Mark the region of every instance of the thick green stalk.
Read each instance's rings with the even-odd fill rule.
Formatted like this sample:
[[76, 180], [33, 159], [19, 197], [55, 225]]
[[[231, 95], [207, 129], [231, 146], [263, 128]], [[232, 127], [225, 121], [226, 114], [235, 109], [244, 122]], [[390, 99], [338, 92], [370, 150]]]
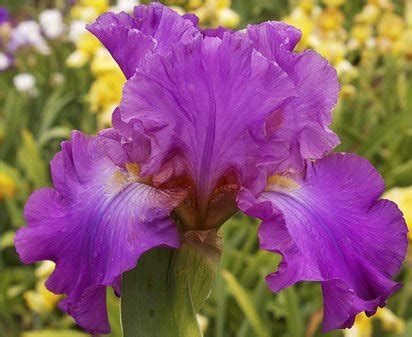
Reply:
[[152, 250], [141, 257], [136, 268], [123, 276], [122, 283], [122, 291], [121, 312], [124, 337], [201, 337], [202, 333], [199, 327], [196, 315], [204, 304], [210, 293], [220, 256], [221, 248], [220, 239], [215, 231], [203, 231], [199, 232], [188, 232], [183, 236], [181, 249], [177, 250], [162, 248]]

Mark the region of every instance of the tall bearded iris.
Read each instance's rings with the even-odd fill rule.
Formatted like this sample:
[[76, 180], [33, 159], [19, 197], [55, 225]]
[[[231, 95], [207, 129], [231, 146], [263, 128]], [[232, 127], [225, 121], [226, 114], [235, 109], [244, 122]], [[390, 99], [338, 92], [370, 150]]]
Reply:
[[278, 270], [267, 277], [268, 287], [275, 292], [303, 280], [321, 282], [325, 307], [324, 330], [351, 327], [358, 312], [373, 314], [400, 285], [390, 279], [401, 267], [407, 245], [405, 224], [401, 213], [393, 202], [379, 199], [384, 189], [384, 183], [376, 170], [364, 159], [352, 154], [328, 154], [340, 141], [328, 127], [339, 89], [336, 73], [326, 60], [313, 51], [292, 52], [302, 35], [295, 28], [278, 22], [268, 22], [237, 32], [220, 29], [200, 30], [195, 15], [182, 16], [159, 4], [135, 7], [134, 15], [106, 13], [87, 28], [106, 46], [128, 79], [123, 91], [122, 102], [113, 114], [113, 128], [91, 137], [75, 131], [50, 164], [54, 187], [42, 189], [32, 194], [24, 213], [29, 226], [18, 231], [15, 245], [24, 263], [52, 259], [58, 267], [46, 283], [51, 292], [68, 294], [60, 307], [75, 318], [78, 324], [91, 333], [109, 332], [105, 301], [106, 287], [113, 287], [120, 295], [122, 274], [134, 268], [143, 253], [155, 247], [178, 248], [186, 232], [216, 230], [238, 210], [263, 220], [259, 232], [261, 248], [284, 256]]

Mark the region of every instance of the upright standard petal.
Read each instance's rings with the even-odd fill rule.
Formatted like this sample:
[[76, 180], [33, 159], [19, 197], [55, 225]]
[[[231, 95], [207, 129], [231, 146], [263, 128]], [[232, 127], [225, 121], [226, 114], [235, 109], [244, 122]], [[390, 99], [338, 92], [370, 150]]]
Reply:
[[222, 39], [224, 35], [224, 34], [228, 33], [230, 34], [235, 33], [231, 29], [220, 26], [217, 28], [209, 28], [201, 30], [202, 35], [206, 37], [218, 37]]
[[267, 22], [262, 24], [248, 26], [247, 32], [255, 48], [266, 57], [276, 61], [281, 68], [292, 78], [298, 92], [295, 98], [289, 101], [278, 111], [273, 116], [274, 120], [282, 120], [282, 126], [277, 129], [276, 136], [279, 141], [285, 143], [289, 148], [289, 153], [282, 166], [277, 169], [280, 171], [286, 170], [297, 171], [304, 169], [304, 159], [318, 159], [339, 144], [339, 139], [328, 127], [332, 121], [332, 110], [336, 104], [339, 91], [339, 85], [336, 71], [325, 59], [315, 52], [309, 50], [299, 54], [292, 52], [301, 37], [300, 31], [288, 25], [278, 22]]
[[130, 78], [134, 74], [137, 67], [144, 58], [155, 50], [156, 41], [150, 36], [146, 36], [142, 32], [135, 28], [135, 22], [129, 14], [122, 12], [117, 14], [111, 13], [106, 13], [100, 16], [94, 23], [87, 26], [87, 29], [98, 38], [111, 54], [116, 62], [118, 63], [126, 78]]
[[89, 332], [94, 334], [110, 332], [106, 309], [106, 286], [113, 286], [119, 292], [119, 277], [123, 272], [134, 268], [140, 255], [153, 247], [164, 246], [175, 248], [179, 246], [179, 236], [176, 226], [169, 216], [171, 210], [179, 204], [186, 194], [176, 190], [158, 190], [146, 184], [139, 177], [137, 164], [124, 162], [120, 166], [121, 158], [127, 158], [127, 155], [117, 156], [118, 166], [111, 159], [109, 146], [115, 146], [113, 136], [110, 142], [102, 142], [98, 137], [87, 137], [78, 132], [73, 132], [71, 141], [62, 143], [62, 151], [55, 156], [51, 165], [54, 188], [44, 188], [34, 193], [30, 198], [25, 209], [25, 217], [29, 226], [18, 231], [15, 242], [17, 250], [23, 262], [30, 263], [42, 260], [50, 260], [56, 262], [56, 269], [45, 284], [54, 293], [68, 294], [67, 298], [60, 303], [61, 309], [73, 316], [79, 325]]
[[292, 26], [286, 24], [282, 22], [270, 21], [256, 25], [248, 25], [247, 29], [247, 33], [249, 37], [254, 43], [255, 48], [261, 52], [265, 57], [272, 58], [281, 50], [292, 52], [300, 40], [302, 35], [300, 31]]
[[[174, 46], [168, 56], [156, 55], [147, 60], [143, 66], [138, 69], [134, 77], [126, 83], [120, 108], [120, 112], [123, 123], [142, 126], [152, 140], [151, 158], [141, 166], [145, 174], [153, 174], [172, 157], [183, 154], [187, 175], [192, 179], [198, 199], [207, 202], [211, 194], [217, 187], [218, 181], [234, 172], [239, 181], [246, 176], [257, 176], [256, 163], [265, 148], [259, 145], [267, 140], [264, 126], [267, 116], [295, 93], [293, 84], [286, 74], [273, 62], [266, 59], [254, 51], [245, 35], [225, 34], [223, 39], [207, 37], [197, 39], [190, 44]], [[264, 156], [277, 156], [276, 152], [265, 151]]]
[[123, 12], [118, 14], [110, 13], [106, 13], [99, 17], [96, 22], [88, 26], [89, 31], [93, 33], [103, 44], [107, 48], [122, 70], [127, 78], [131, 77], [145, 56], [155, 52], [158, 53], [167, 53], [170, 49], [171, 45], [177, 42], [189, 42], [199, 33], [192, 21], [181, 16], [172, 10], [158, 3], [151, 3], [153, 4], [139, 6], [135, 8], [133, 16]]
[[334, 154], [317, 161], [307, 163], [305, 178], [301, 181], [293, 181], [285, 177], [274, 177], [270, 179], [267, 189], [257, 201], [246, 191], [240, 197], [240, 208], [249, 214], [263, 219], [259, 234], [262, 249], [283, 254], [283, 260], [277, 272], [268, 276], [267, 281], [271, 290], [276, 292], [299, 281], [321, 281], [325, 308], [324, 321], [324, 330], [351, 327], [357, 313], [364, 311], [371, 316], [379, 306], [384, 306], [386, 299], [401, 286], [390, 279], [400, 268], [405, 255], [407, 243], [407, 229], [401, 213], [395, 204], [386, 200], [378, 200], [384, 189], [384, 183], [374, 168], [364, 159], [354, 155]]

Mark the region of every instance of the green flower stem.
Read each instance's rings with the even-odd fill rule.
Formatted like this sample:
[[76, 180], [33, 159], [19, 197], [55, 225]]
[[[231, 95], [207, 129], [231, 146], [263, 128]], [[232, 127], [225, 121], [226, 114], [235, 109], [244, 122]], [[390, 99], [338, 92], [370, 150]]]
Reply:
[[205, 303], [210, 293], [215, 276], [221, 252], [221, 241], [215, 230], [210, 231], [197, 231], [187, 232], [183, 235], [181, 248], [177, 250], [162, 248], [154, 249], [142, 256], [135, 269], [123, 275], [122, 284], [121, 317], [124, 337], [201, 337], [202, 333], [199, 327], [196, 315]]

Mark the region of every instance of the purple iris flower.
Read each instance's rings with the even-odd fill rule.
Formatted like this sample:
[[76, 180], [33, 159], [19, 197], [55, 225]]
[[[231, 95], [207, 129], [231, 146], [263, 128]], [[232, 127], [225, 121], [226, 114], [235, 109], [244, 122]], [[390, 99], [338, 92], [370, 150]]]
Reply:
[[321, 282], [325, 305], [324, 330], [351, 327], [358, 312], [373, 314], [400, 285], [391, 280], [401, 266], [407, 246], [407, 229], [401, 213], [393, 202], [379, 199], [384, 189], [383, 179], [367, 160], [352, 154], [328, 154], [340, 141], [328, 127], [332, 121], [331, 112], [337, 101], [339, 86], [335, 70], [315, 51], [292, 52], [301, 37], [300, 31], [278, 21], [249, 26], [245, 31], [234, 32], [223, 29], [202, 31], [193, 15], [183, 17], [158, 3], [149, 5], [136, 7], [133, 15], [106, 13], [88, 28], [108, 49], [128, 79], [123, 91], [122, 102], [113, 115], [113, 128], [91, 137], [76, 131], [50, 163], [54, 188], [41, 189], [31, 196], [24, 211], [28, 226], [17, 233], [16, 246], [23, 262], [28, 263], [44, 260], [56, 261], [56, 269], [46, 283], [51, 292], [69, 295], [59, 304], [63, 310], [74, 317], [78, 324], [91, 333], [106, 333], [110, 330], [106, 309], [106, 287], [113, 287], [120, 296], [122, 273], [134, 268], [141, 254], [155, 247], [178, 248], [182, 231], [216, 229], [238, 210], [263, 220], [259, 232], [261, 248], [284, 256], [278, 270], [267, 277], [268, 287], [275, 292], [303, 280]]

